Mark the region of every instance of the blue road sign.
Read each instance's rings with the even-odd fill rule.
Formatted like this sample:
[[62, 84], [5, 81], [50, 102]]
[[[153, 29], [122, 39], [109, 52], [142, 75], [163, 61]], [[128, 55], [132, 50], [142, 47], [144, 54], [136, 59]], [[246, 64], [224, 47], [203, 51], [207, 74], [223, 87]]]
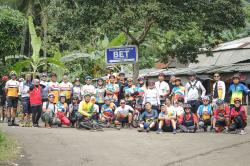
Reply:
[[107, 48], [105, 53], [106, 61], [107, 64], [112, 64], [129, 63], [136, 63], [138, 60], [138, 50], [137, 46], [131, 45], [127, 46], [123, 46], [119, 47]]

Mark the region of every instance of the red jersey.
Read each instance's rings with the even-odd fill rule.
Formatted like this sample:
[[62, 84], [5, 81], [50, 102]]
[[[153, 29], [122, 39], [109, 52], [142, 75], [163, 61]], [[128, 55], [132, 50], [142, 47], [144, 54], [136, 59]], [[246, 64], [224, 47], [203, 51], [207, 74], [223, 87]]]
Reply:
[[233, 118], [240, 115], [245, 122], [247, 119], [247, 114], [245, 109], [242, 105], [239, 109], [238, 111], [235, 107], [232, 108], [230, 116], [232, 117], [230, 118]]
[[215, 111], [214, 109], [214, 118], [218, 119], [218, 117], [229, 117], [230, 112], [230, 108], [227, 106], [225, 106], [225, 108], [221, 110], [216, 109]]

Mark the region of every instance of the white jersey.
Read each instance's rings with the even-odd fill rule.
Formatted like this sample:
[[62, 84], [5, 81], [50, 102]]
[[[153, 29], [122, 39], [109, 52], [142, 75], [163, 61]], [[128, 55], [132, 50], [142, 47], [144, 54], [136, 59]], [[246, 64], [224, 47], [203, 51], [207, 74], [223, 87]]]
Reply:
[[31, 96], [29, 94], [29, 92], [30, 86], [24, 82], [27, 82], [25, 81], [24, 81], [20, 83], [19, 86], [19, 94], [20, 94], [22, 98]]
[[162, 82], [158, 81], [155, 83], [156, 90], [157, 89], [160, 96], [166, 96], [170, 89], [169, 84], [167, 82], [163, 81]]
[[96, 93], [96, 88], [92, 85], [83, 85], [81, 88], [81, 95], [83, 96], [88, 93], [92, 95], [95, 95]]
[[122, 106], [118, 107], [115, 111], [115, 114], [119, 113], [123, 115], [128, 115], [129, 113], [129, 111], [133, 111], [134, 110], [131, 106], [127, 105], [126, 104], [124, 108], [120, 107]]
[[60, 89], [60, 93], [64, 93], [66, 95], [66, 99], [70, 99], [71, 97], [73, 85], [71, 84], [73, 83], [67, 82], [68, 83], [62, 82], [59, 84]]
[[145, 102], [150, 102], [151, 104], [151, 105], [155, 106], [159, 106], [160, 104], [160, 97], [157, 89], [155, 88], [151, 89], [147, 89], [144, 96], [143, 104], [147, 103]]
[[[198, 97], [202, 97], [205, 96], [206, 90], [200, 81], [196, 80], [188, 82], [187, 83], [185, 87], [186, 93], [185, 91], [186, 98], [185, 96], [185, 101], [197, 100], [200, 98]], [[201, 96], [199, 93], [199, 91], [203, 91], [201, 93]]]

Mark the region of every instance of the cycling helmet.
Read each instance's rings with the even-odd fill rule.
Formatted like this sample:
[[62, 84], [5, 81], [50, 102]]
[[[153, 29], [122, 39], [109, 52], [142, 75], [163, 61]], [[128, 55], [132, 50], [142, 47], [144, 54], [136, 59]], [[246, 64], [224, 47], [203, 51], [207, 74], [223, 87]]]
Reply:
[[74, 82], [76, 82], [80, 81], [80, 78], [76, 77], [78, 78], [75, 78]]
[[17, 75], [15, 71], [11, 71], [10, 74], [10, 76], [16, 76]]
[[204, 96], [203, 98], [202, 96], [202, 101], [210, 101], [210, 100], [209, 96]]
[[110, 101], [110, 98], [106, 96], [104, 99], [106, 101]]
[[217, 107], [218, 106], [220, 106], [225, 103], [224, 102], [222, 99], [218, 99], [216, 102]]
[[47, 72], [46, 74], [45, 72], [40, 75], [43, 77], [47, 77]]
[[2, 79], [2, 81], [8, 81], [8, 76], [3, 76]]
[[56, 96], [52, 93], [50, 93], [49, 92], [48, 97], [54, 97]]
[[51, 73], [50, 76], [51, 77], [55, 76], [56, 78], [57, 76], [57, 74], [55, 73]]
[[104, 81], [104, 79], [102, 78], [98, 78], [97, 81], [101, 81], [99, 80]]
[[66, 95], [63, 93], [61, 93], [59, 97], [61, 99], [63, 96], [66, 100]]
[[90, 93], [86, 93], [85, 92], [84, 97], [91, 96], [91, 94]]
[[92, 77], [91, 76], [87, 76], [86, 75], [85, 80], [92, 80]]
[[192, 109], [191, 108], [193, 107], [189, 104], [187, 103], [185, 103], [183, 107], [184, 109], [184, 110], [188, 108]]
[[140, 81], [144, 81], [144, 77], [138, 77], [137, 81], [138, 79], [139, 83]]
[[77, 95], [74, 95], [72, 98], [72, 100], [78, 100], [79, 99]]
[[133, 77], [132, 79], [131, 77], [126, 80], [128, 81], [133, 81]]
[[239, 98], [235, 98], [234, 101], [234, 103], [238, 102], [236, 101], [241, 102], [241, 99]]

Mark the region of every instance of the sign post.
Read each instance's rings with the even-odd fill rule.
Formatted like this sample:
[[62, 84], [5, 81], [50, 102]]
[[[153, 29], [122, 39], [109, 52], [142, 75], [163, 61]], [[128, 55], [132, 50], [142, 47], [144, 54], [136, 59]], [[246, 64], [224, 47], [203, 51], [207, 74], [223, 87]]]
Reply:
[[106, 63], [109, 64], [117, 64], [130, 63], [134, 63], [138, 62], [138, 50], [137, 46], [131, 45], [127, 46], [123, 46], [117, 47], [107, 48], [105, 52]]

